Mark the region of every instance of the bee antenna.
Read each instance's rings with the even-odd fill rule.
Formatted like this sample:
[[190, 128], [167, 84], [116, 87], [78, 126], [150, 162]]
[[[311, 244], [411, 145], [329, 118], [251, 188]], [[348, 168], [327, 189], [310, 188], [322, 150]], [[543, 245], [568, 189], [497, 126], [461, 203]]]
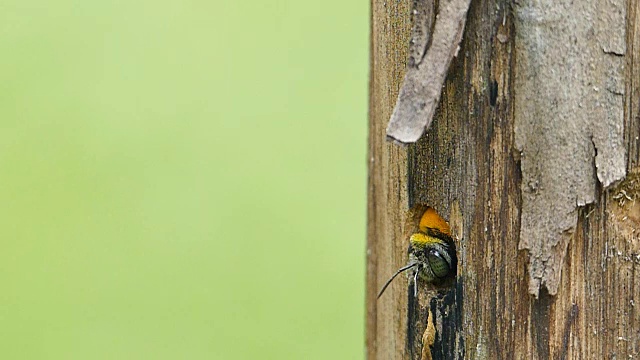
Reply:
[[405, 266], [397, 270], [397, 272], [388, 280], [380, 291], [377, 298], [379, 299], [382, 295], [386, 289], [395, 278], [397, 276], [401, 273], [413, 267], [418, 265], [418, 263], [412, 263], [410, 264]]

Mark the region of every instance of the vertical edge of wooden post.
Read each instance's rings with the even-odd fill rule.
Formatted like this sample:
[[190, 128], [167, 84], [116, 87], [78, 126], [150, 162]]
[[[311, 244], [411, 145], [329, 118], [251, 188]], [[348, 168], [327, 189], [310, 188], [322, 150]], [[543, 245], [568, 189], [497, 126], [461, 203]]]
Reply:
[[410, 17], [412, 4], [411, 0], [393, 1], [371, 0], [369, 108], [368, 177], [368, 213], [366, 261], [367, 286], [366, 295], [366, 353], [368, 359], [401, 359], [405, 354], [406, 313], [407, 305], [404, 291], [400, 292], [402, 282], [398, 281], [389, 287], [383, 297], [377, 300], [377, 294], [387, 277], [406, 262], [406, 242], [401, 237], [406, 207], [406, 149], [387, 141], [385, 130], [393, 109], [404, 74], [408, 51], [411, 22]]

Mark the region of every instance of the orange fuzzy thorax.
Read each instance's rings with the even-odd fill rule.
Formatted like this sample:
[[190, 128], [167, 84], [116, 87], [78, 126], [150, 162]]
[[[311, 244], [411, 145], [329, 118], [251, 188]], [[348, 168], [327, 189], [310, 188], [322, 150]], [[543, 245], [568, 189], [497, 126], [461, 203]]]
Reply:
[[449, 226], [447, 222], [439, 216], [433, 208], [428, 207], [422, 216], [420, 220], [419, 227], [420, 231], [427, 233], [427, 228], [435, 229], [451, 237], [451, 231]]

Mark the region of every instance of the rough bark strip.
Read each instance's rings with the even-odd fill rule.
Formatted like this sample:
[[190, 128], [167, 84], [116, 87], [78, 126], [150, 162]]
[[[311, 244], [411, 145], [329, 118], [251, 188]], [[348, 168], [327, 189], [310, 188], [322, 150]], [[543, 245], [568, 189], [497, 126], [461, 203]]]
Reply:
[[599, 1], [545, 0], [522, 0], [516, 3], [516, 49], [515, 114], [516, 146], [521, 153], [522, 175], [522, 224], [520, 236], [520, 248], [529, 250], [530, 257], [529, 278], [529, 292], [537, 296], [540, 286], [546, 286], [552, 296], [557, 293], [568, 242], [577, 222], [578, 207], [596, 201], [596, 187], [598, 180], [605, 188], [624, 177], [626, 168], [623, 105], [624, 94], [625, 18], [626, 9], [622, 0]]
[[435, 20], [435, 15], [434, 2], [422, 0], [413, 0], [413, 9], [411, 13], [412, 21], [413, 23], [409, 48], [409, 56], [408, 67], [410, 68], [417, 67], [423, 60], [430, 43], [432, 30]]
[[457, 54], [464, 30], [467, 12], [469, 7], [470, 0], [443, 0], [439, 2], [438, 13], [428, 49], [424, 52], [429, 40], [429, 36], [423, 36], [430, 24], [428, 13], [430, 9], [426, 3], [433, 3], [428, 0], [416, 0], [416, 6], [414, 10], [417, 19], [414, 32], [416, 36], [412, 39], [412, 59], [409, 64], [397, 102], [387, 128], [387, 137], [402, 143], [413, 143], [417, 141], [431, 123], [441, 95], [443, 85], [452, 59]]

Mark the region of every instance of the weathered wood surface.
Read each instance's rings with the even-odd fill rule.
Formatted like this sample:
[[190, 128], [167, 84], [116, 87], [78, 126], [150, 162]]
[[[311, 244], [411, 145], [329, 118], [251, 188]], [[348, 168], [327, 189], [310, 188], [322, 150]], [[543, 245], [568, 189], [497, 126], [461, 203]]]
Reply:
[[[372, 1], [369, 158], [369, 193], [367, 259], [367, 359], [420, 359], [422, 352], [422, 336], [427, 323], [427, 307], [433, 311], [437, 333], [432, 353], [434, 359], [640, 359], [640, 198], [640, 178], [634, 174], [640, 164], [640, 17], [640, 2], [628, 1], [625, 100], [625, 144], [627, 148], [627, 169], [631, 174], [623, 184], [608, 191], [598, 190], [597, 203], [580, 209], [576, 231], [571, 236], [557, 295], [551, 296], [542, 288], [538, 299], [528, 293], [527, 252], [518, 250], [520, 227], [520, 160], [514, 146], [514, 26], [509, 1], [472, 0], [462, 47], [452, 65], [432, 127], [416, 145], [401, 147], [385, 141], [385, 128], [396, 100], [407, 57], [411, 1]], [[390, 275], [407, 261], [407, 243], [405, 221], [410, 207], [421, 202], [431, 205], [449, 221], [456, 236], [459, 262], [457, 283], [447, 287], [421, 287], [417, 301], [413, 300], [407, 279], [399, 278], [377, 302], [377, 292]]]

